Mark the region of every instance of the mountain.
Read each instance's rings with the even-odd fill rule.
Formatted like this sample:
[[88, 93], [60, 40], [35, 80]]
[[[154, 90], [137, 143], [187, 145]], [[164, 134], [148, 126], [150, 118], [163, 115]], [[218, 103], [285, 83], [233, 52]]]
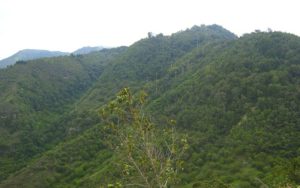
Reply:
[[29, 60], [41, 58], [46, 57], [51, 57], [68, 55], [70, 53], [55, 51], [39, 50], [33, 49], [24, 49], [9, 57], [1, 60], [0, 63], [0, 68], [4, 68], [10, 65], [12, 65], [16, 63], [18, 61], [25, 60], [23, 61]]
[[0, 70], [0, 86], [2, 91], [0, 95], [0, 112], [1, 116], [0, 127], [0, 165], [1, 163], [0, 181], [10, 173], [22, 167], [29, 162], [31, 158], [47, 150], [69, 135], [65, 130], [76, 130], [88, 128], [89, 123], [73, 128], [73, 123], [69, 122], [67, 126], [62, 122], [71, 120], [74, 116], [69, 115], [77, 101], [92, 86], [104, 69], [117, 54], [122, 53], [126, 48], [115, 48], [108, 51], [104, 50], [98, 53], [91, 53], [85, 56], [64, 56], [31, 60], [25, 63], [19, 63], [5, 69]]
[[75, 50], [77, 51], [71, 52], [76, 55], [81, 55], [91, 53], [89, 52], [99, 51], [103, 49], [104, 48], [99, 46], [95, 47], [85, 46], [87, 47], [82, 47], [82, 48]]
[[128, 47], [105, 49], [87, 54], [39, 59], [17, 64], [6, 69], [0, 70], [0, 143], [0, 187], [106, 187], [112, 183], [122, 181], [121, 177], [122, 171], [115, 166], [117, 159], [114, 152], [105, 145], [105, 126], [99, 116], [99, 109], [109, 102], [121, 88], [130, 87], [134, 93], [144, 89], [148, 94], [148, 100], [144, 108], [145, 113], [149, 114], [158, 125], [163, 125], [167, 117], [175, 119], [177, 123], [176, 128], [180, 134], [187, 134], [190, 147], [184, 156], [184, 169], [179, 174], [178, 187], [297, 187], [300, 183], [300, 142], [300, 89], [300, 38], [294, 35], [278, 32], [258, 32], [247, 34], [239, 38], [229, 31], [218, 25], [197, 26], [166, 36], [161, 34], [142, 39]]

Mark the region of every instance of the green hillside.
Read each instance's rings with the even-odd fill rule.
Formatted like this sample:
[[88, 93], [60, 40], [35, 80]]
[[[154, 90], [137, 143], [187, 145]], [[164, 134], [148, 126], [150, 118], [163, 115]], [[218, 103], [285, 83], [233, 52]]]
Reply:
[[72, 117], [66, 115], [76, 107], [75, 103], [93, 84], [102, 72], [104, 68], [114, 57], [123, 52], [126, 48], [120, 48], [108, 51], [102, 51], [98, 53], [92, 53], [86, 56], [68, 56], [42, 59], [24, 62], [0, 71], [0, 84], [1, 88], [0, 101], [0, 112], [1, 116], [0, 127], [0, 149], [1, 147], [0, 160], [1, 167], [0, 174], [0, 181], [6, 177], [12, 172], [22, 167], [34, 156], [46, 150], [56, 143], [64, 139], [68, 135], [76, 131], [79, 127], [72, 128], [62, 122]]
[[149, 94], [145, 109], [157, 125], [163, 125], [166, 118], [176, 119], [176, 129], [181, 134], [187, 134], [190, 147], [184, 156], [184, 169], [179, 174], [178, 187], [296, 187], [300, 182], [300, 37], [280, 32], [258, 32], [245, 35], [239, 38], [219, 25], [193, 27], [165, 37], [161, 34], [143, 39], [128, 47], [104, 50], [85, 55], [41, 59], [22, 63], [0, 71], [0, 113], [1, 117], [0, 128], [0, 187], [105, 187], [109, 184], [118, 181], [122, 172], [114, 166], [117, 160], [113, 151], [106, 146], [104, 127], [97, 110], [112, 100], [121, 88], [130, 87], [133, 92], [144, 90]]
[[[207, 53], [205, 48], [195, 50], [177, 62], [176, 66], [170, 69], [169, 77], [163, 79], [156, 85], [163, 86], [157, 90], [165, 90], [163, 95], [153, 98], [153, 102], [149, 105], [154, 114], [165, 114], [177, 117], [179, 126], [189, 131], [192, 138], [193, 152], [188, 160], [193, 162], [186, 169], [186, 174], [182, 176], [188, 182], [197, 180], [202, 181], [213, 179], [227, 183], [234, 187], [259, 187], [263, 182], [272, 187], [276, 187], [283, 182], [293, 181], [299, 184], [299, 123], [300, 119], [299, 106], [299, 76], [299, 59], [300, 41], [298, 37], [292, 35], [273, 32], [275, 33], [256, 33], [244, 36], [239, 39], [225, 45], [215, 46], [212, 52]], [[174, 76], [174, 81], [170, 83], [169, 78]]]

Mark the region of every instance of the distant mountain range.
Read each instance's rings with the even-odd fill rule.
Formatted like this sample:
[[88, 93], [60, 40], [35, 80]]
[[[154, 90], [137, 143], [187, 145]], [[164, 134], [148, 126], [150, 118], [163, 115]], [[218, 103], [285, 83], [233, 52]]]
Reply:
[[43, 50], [31, 49], [25, 49], [18, 52], [11, 56], [0, 61], [0, 68], [4, 68], [15, 63], [16, 62], [22, 60], [31, 60], [40, 58], [45, 57], [52, 57], [59, 56], [68, 55], [70, 54], [66, 52], [54, 51]]
[[[12, 65], [21, 60], [30, 60], [42, 58], [47, 57], [53, 57], [69, 55], [71, 54], [68, 52], [52, 51], [36, 49], [25, 49], [16, 53], [9, 57], [2, 60], [0, 60], [0, 68], [4, 68], [10, 65]], [[102, 47], [93, 47], [87, 46], [89, 47], [83, 47], [71, 53], [77, 55], [87, 54], [94, 51], [98, 51], [104, 48]]]

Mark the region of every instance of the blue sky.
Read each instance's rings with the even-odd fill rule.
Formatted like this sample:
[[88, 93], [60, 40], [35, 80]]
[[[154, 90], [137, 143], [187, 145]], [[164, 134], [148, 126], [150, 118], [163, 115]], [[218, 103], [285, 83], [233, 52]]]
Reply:
[[100, 0], [0, 0], [0, 60], [22, 49], [36, 49], [57, 50], [70, 52], [83, 46], [112, 46], [129, 45], [138, 40], [147, 36], [147, 32], [170, 34], [179, 30], [183, 30], [194, 25], [209, 24], [219, 24], [238, 35], [251, 32], [256, 29], [265, 30], [270, 29], [293, 33], [300, 36], [300, 27], [299, 23], [300, 13], [299, 9], [300, 1], [296, 0], [194, 0]]

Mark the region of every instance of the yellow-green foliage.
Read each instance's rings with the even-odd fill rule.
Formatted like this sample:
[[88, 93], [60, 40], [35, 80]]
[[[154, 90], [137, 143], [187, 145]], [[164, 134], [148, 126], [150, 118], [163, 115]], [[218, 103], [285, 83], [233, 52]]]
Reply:
[[142, 109], [145, 102], [146, 92], [141, 92], [136, 96], [132, 96], [131, 92], [129, 88], [125, 88], [120, 91], [115, 100], [108, 103], [108, 105], [101, 109], [100, 112], [104, 120], [106, 132], [105, 140], [109, 143], [106, 143], [112, 148], [117, 158], [116, 161], [116, 168], [121, 169], [120, 174], [122, 174], [118, 184], [124, 186], [147, 187], [152, 188], [156, 187], [165, 188], [170, 186], [176, 183], [179, 171], [183, 168], [183, 161], [182, 157], [188, 148], [187, 137], [180, 137], [175, 131], [175, 120], [170, 120], [169, 124], [165, 126], [161, 125], [155, 125]]

